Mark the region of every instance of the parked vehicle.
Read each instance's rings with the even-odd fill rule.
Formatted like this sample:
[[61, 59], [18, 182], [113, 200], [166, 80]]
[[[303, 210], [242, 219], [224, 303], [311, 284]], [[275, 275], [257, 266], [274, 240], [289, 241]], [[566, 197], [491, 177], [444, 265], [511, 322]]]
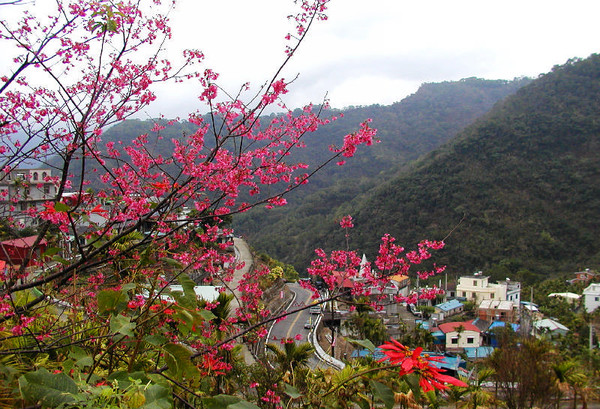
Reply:
[[414, 315], [418, 317], [422, 317], [423, 316], [423, 312], [417, 309], [417, 306], [414, 304], [410, 304], [409, 307], [410, 312]]
[[319, 306], [312, 306], [314, 307], [310, 307], [309, 312], [311, 314], [320, 314], [321, 312], [321, 307]]

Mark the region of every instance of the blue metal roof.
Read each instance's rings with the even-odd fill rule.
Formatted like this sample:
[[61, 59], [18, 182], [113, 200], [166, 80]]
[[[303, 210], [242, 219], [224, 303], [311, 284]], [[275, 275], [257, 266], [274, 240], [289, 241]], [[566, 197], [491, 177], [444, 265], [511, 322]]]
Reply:
[[456, 299], [453, 299], [446, 302], [439, 304], [435, 305], [435, 307], [440, 309], [444, 311], [450, 311], [458, 308], [464, 305], [462, 303]]
[[471, 359], [478, 358], [487, 358], [493, 352], [494, 348], [489, 346], [483, 346], [481, 347], [464, 348], [464, 352], [467, 356], [467, 357]]
[[[497, 327], [505, 327], [506, 325], [506, 323], [501, 321], [493, 321], [491, 325], [488, 327], [488, 331], [493, 329]], [[510, 324], [514, 332], [518, 331], [520, 325], [513, 323]]]

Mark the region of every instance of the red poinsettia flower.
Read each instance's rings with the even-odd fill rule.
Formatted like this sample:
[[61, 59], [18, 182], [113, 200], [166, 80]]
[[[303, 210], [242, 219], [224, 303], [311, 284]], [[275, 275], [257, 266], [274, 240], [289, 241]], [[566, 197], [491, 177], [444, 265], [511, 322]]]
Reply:
[[443, 358], [439, 357], [432, 357], [426, 354], [421, 355], [423, 350], [420, 346], [414, 350], [412, 350], [393, 339], [390, 341], [380, 346], [386, 356], [379, 361], [382, 362], [388, 360], [393, 364], [399, 366], [400, 370], [399, 375], [401, 376], [413, 373], [419, 374], [420, 378], [419, 383], [423, 391], [426, 392], [436, 389], [448, 389], [447, 384], [463, 387], [467, 387], [468, 385], [456, 378], [443, 374], [445, 370], [437, 367], [433, 362], [438, 362]]

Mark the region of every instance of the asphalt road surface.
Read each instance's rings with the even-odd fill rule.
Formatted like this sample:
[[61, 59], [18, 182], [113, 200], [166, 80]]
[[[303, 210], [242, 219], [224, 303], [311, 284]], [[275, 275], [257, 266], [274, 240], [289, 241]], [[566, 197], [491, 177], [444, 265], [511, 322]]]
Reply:
[[[302, 337], [294, 342], [301, 343], [308, 342], [308, 336], [310, 329], [304, 327], [307, 322], [313, 323], [319, 315], [311, 313], [306, 309], [290, 315], [283, 320], [274, 324], [269, 335], [269, 343], [279, 344], [281, 339], [290, 338], [295, 338], [298, 334]], [[296, 283], [288, 283], [287, 286], [296, 296], [293, 302], [288, 306], [287, 311], [290, 311], [306, 305], [310, 305], [313, 301], [311, 298], [312, 293], [302, 288]], [[314, 355], [309, 361], [309, 366], [313, 368], [320, 367], [327, 367]]]

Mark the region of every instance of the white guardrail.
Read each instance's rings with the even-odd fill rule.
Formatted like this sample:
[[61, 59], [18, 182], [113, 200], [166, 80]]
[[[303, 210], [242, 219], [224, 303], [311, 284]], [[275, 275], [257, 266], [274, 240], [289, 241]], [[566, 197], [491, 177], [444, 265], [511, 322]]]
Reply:
[[345, 365], [343, 362], [327, 354], [322, 348], [318, 342], [315, 338], [316, 331], [321, 323], [322, 315], [319, 315], [317, 319], [315, 324], [309, 333], [308, 338], [311, 345], [315, 348], [315, 352], [318, 358], [322, 361], [331, 366], [340, 370], [344, 369]]

